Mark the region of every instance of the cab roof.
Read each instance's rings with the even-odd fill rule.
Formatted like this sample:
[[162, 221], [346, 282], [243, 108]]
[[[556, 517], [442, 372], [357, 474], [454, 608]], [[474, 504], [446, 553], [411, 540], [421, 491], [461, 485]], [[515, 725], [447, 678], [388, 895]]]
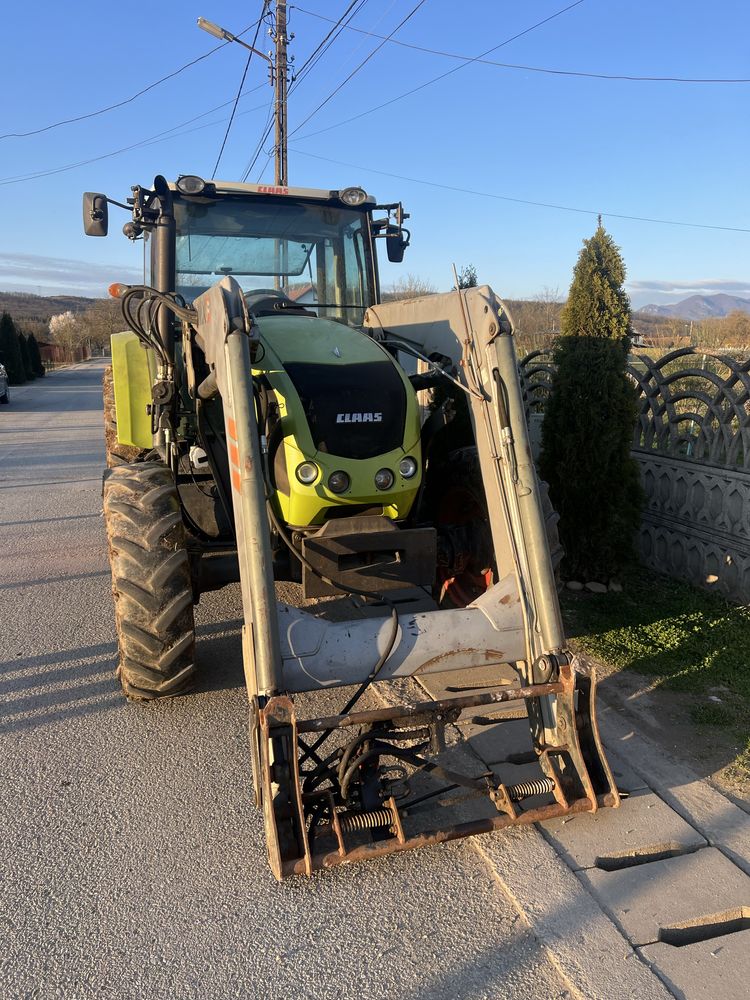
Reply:
[[[339, 191], [347, 189], [331, 189], [327, 190], [266, 184], [254, 184], [206, 179], [206, 183], [214, 186], [217, 193], [259, 195], [285, 196], [312, 199], [324, 201], [339, 201]], [[377, 203], [374, 196], [367, 194], [363, 206], [374, 207]], [[169, 181], [169, 188], [174, 191], [178, 190], [175, 182]]]

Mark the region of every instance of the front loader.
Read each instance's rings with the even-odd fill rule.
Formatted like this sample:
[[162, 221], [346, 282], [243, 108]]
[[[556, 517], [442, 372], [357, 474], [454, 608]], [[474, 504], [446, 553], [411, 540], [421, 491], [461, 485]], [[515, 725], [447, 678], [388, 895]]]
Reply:
[[[129, 331], [112, 337], [114, 396], [107, 409], [108, 455], [104, 499], [120, 655], [118, 674], [127, 697], [144, 700], [187, 692], [196, 670], [193, 606], [205, 592], [239, 581], [243, 602], [242, 655], [250, 709], [250, 743], [256, 802], [263, 810], [270, 866], [277, 878], [557, 816], [618, 805], [620, 799], [598, 737], [594, 678], [567, 649], [560, 616], [553, 559], [557, 550], [555, 518], [533, 464], [516, 367], [512, 319], [503, 302], [486, 286], [399, 302], [380, 302], [376, 245], [384, 241], [390, 261], [401, 261], [409, 239], [401, 204], [379, 205], [360, 188], [325, 191], [205, 181], [191, 175], [133, 190], [125, 234], [151, 243], [151, 285], [114, 285]], [[493, 771], [460, 770], [444, 755], [446, 730], [466, 709], [491, 711], [513, 701], [526, 708], [538, 777], [507, 784]], [[372, 684], [457, 670], [483, 680], [463, 685], [457, 696], [362, 708], [361, 700]], [[487, 805], [480, 817], [426, 826], [417, 802], [456, 790]], [[349, 595], [353, 607], [345, 621], [321, 615], [327, 605], [297, 607], [277, 599], [276, 582], [298, 583], [304, 599]], [[347, 687], [338, 713], [318, 719], [298, 715], [295, 695]], [[83, 223], [89, 236], [107, 233], [109, 198], [86, 194]], [[410, 781], [417, 777], [431, 789], [415, 798]], [[201, 669], [211, 670], [211, 646], [202, 651]], [[502, 679], [510, 667], [516, 683]]]

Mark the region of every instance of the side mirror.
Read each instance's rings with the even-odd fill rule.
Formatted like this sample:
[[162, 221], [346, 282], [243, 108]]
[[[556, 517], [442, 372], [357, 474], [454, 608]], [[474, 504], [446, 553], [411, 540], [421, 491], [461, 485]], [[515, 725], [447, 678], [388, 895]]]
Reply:
[[84, 231], [87, 236], [106, 236], [108, 231], [108, 203], [105, 195], [97, 193], [86, 192], [83, 196], [83, 219]]
[[392, 225], [387, 225], [386, 230], [385, 237], [388, 260], [392, 263], [402, 263], [405, 250], [409, 242], [409, 237], [404, 238], [403, 231], [400, 226]]

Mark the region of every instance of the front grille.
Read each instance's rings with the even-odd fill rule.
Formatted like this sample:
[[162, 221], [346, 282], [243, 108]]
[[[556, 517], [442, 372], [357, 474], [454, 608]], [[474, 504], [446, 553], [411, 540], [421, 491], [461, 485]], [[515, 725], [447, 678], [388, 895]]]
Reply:
[[349, 518], [353, 516], [383, 516], [383, 505], [351, 504], [333, 507], [328, 507], [323, 510], [323, 520], [326, 521]]
[[387, 360], [369, 363], [348, 365], [328, 365], [297, 363], [287, 364], [285, 368], [300, 398], [316, 449], [335, 456], [357, 459], [371, 458], [393, 450], [403, 444], [407, 397], [404, 384], [393, 364]]

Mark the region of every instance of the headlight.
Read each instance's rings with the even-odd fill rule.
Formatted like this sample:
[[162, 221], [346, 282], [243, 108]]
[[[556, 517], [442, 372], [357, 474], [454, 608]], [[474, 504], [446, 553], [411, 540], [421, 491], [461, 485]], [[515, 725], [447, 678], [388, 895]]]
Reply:
[[399, 472], [404, 478], [409, 479], [415, 475], [417, 471], [417, 462], [413, 457], [407, 456], [399, 461]]
[[382, 491], [390, 489], [393, 485], [394, 481], [394, 475], [392, 471], [386, 468], [384, 468], [377, 472], [374, 478], [375, 484], [378, 489]]
[[176, 183], [176, 187], [181, 193], [189, 195], [198, 195], [202, 193], [207, 183], [201, 178], [195, 175], [186, 175], [179, 178]]
[[351, 187], [339, 191], [339, 199], [348, 206], [353, 207], [359, 206], [366, 200], [367, 196], [365, 191], [358, 187]]
[[318, 476], [318, 468], [313, 462], [302, 462], [296, 469], [296, 475], [299, 481], [305, 485], [309, 485], [313, 483]]
[[333, 493], [340, 494], [349, 489], [350, 485], [350, 476], [345, 472], [340, 470], [332, 472], [328, 479], [328, 487]]

